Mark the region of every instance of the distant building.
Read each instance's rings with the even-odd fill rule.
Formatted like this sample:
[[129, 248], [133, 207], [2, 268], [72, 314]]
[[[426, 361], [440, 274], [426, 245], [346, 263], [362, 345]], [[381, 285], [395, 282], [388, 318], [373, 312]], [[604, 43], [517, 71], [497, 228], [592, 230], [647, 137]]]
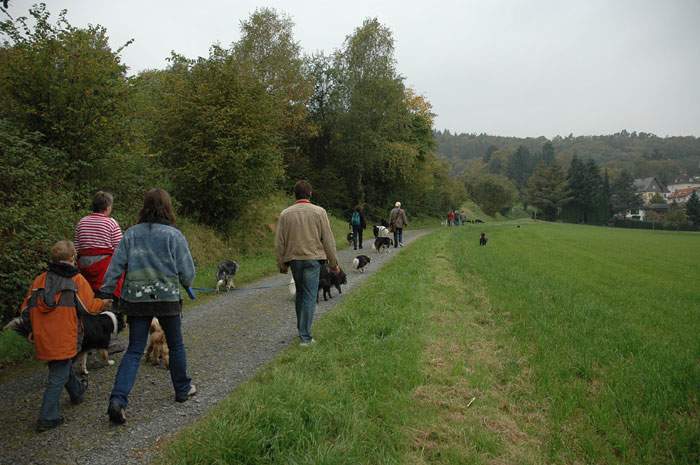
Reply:
[[636, 210], [628, 210], [625, 216], [628, 219], [643, 221], [647, 218], [649, 212], [654, 212], [662, 214], [666, 213], [670, 210], [670, 206], [666, 203], [660, 204], [652, 204], [646, 205]]
[[672, 193], [679, 190], [684, 189], [693, 188], [697, 189], [700, 188], [700, 183], [696, 182], [683, 182], [681, 183], [677, 183], [668, 185], [667, 188], [668, 193]]
[[639, 194], [645, 205], [648, 205], [656, 193], [662, 195], [666, 192], [666, 188], [654, 177], [649, 177], [647, 178], [643, 178], [635, 179], [634, 182], [635, 192]]
[[693, 193], [697, 191], [700, 192], [700, 184], [696, 187], [690, 187], [678, 189], [668, 194], [666, 198], [669, 203], [685, 203], [689, 200]]

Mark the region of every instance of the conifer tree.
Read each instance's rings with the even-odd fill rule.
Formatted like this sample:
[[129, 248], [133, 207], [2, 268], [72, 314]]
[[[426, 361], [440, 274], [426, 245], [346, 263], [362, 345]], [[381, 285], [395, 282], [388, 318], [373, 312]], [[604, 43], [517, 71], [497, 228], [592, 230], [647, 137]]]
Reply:
[[686, 204], [686, 214], [688, 219], [696, 228], [700, 227], [700, 200], [697, 192], [695, 190]]

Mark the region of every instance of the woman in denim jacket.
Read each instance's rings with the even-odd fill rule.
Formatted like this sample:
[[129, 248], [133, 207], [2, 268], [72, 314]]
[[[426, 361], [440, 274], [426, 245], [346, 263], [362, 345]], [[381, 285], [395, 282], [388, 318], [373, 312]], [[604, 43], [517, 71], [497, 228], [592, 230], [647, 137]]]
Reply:
[[125, 410], [128, 404], [128, 396], [134, 384], [142, 355], [146, 346], [152, 319], [157, 317], [165, 333], [170, 352], [169, 368], [177, 402], [183, 402], [196, 393], [196, 388], [187, 374], [186, 353], [181, 330], [182, 299], [179, 286], [190, 287], [195, 277], [194, 263], [186, 240], [182, 233], [174, 227], [175, 216], [169, 194], [161, 189], [151, 189], [145, 195], [143, 207], [139, 213], [138, 224], [128, 229], [116, 250], [105, 276], [102, 293], [109, 294], [113, 293], [121, 273], [126, 273], [118, 309], [128, 316], [129, 334], [129, 346], [119, 366], [109, 403], [108, 414], [111, 421], [116, 424], [122, 424], [126, 421]]

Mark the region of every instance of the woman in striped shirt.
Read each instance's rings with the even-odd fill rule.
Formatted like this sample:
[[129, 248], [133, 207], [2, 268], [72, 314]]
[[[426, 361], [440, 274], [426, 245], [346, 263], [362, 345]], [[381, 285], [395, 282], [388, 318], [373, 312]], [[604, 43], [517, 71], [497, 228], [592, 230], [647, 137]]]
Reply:
[[[110, 216], [113, 204], [113, 196], [107, 192], [100, 191], [96, 193], [92, 203], [92, 213], [82, 218], [78, 223], [75, 229], [75, 246], [78, 253], [78, 269], [87, 280], [96, 294], [102, 285], [105, 273], [111, 261], [113, 254], [122, 238], [122, 231], [116, 220]], [[121, 290], [121, 279], [114, 294], [118, 298]]]

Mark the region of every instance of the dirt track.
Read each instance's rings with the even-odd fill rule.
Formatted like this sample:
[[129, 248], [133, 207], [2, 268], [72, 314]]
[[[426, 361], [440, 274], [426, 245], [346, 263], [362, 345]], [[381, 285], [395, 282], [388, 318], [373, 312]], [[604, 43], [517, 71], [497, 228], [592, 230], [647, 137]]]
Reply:
[[[21, 368], [3, 373], [0, 385], [0, 406], [2, 430], [0, 437], [0, 464], [128, 464], [147, 463], [161, 440], [193, 422], [255, 373], [259, 368], [296, 341], [296, 321], [292, 300], [287, 287], [289, 275], [277, 275], [256, 282], [188, 310], [183, 316], [183, 330], [187, 351], [189, 372], [200, 392], [189, 403], [175, 404], [168, 371], [143, 364], [131, 395], [126, 427], [110, 426], [106, 414], [107, 402], [116, 371], [115, 367], [93, 368], [89, 376], [90, 385], [85, 402], [78, 406], [71, 406], [65, 394], [62, 399], [62, 412], [67, 422], [57, 429], [40, 434], [33, 432], [46, 376], [46, 368], [31, 369]], [[364, 275], [351, 270], [350, 264], [357, 252], [343, 249], [339, 254], [341, 265], [348, 275], [348, 285], [343, 288], [344, 296], [402, 249], [392, 249], [389, 254], [377, 255], [370, 247], [370, 240], [366, 240], [363, 251], [373, 260]], [[343, 299], [333, 288], [333, 299], [325, 303], [322, 298], [316, 313], [317, 318]], [[409, 230], [404, 233], [407, 244], [426, 232]]]

